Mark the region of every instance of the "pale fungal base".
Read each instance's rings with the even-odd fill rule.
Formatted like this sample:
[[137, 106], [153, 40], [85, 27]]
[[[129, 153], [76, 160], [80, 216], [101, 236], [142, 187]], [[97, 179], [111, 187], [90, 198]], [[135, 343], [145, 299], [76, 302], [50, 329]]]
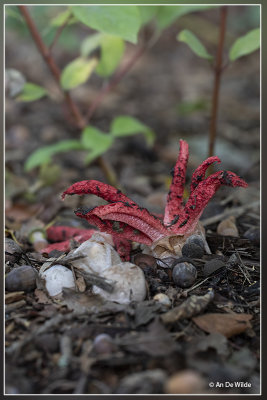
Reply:
[[188, 237], [194, 235], [198, 235], [202, 236], [204, 248], [207, 254], [211, 254], [211, 252], [205, 237], [205, 230], [199, 221], [194, 231], [189, 234], [185, 235], [179, 235], [175, 234], [161, 238], [156, 241], [151, 245], [152, 255], [156, 258], [163, 259], [169, 257], [182, 257], [182, 248], [186, 241]]

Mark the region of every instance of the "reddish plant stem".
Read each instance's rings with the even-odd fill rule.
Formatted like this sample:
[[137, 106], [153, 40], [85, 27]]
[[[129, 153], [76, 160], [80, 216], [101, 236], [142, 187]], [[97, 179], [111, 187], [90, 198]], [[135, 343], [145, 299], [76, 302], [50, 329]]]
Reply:
[[209, 151], [208, 155], [209, 157], [213, 156], [215, 144], [216, 136], [217, 121], [218, 107], [219, 96], [221, 75], [223, 70], [222, 61], [223, 63], [223, 50], [226, 27], [227, 11], [227, 6], [222, 6], [220, 12], [220, 27], [219, 40], [216, 57], [216, 63], [214, 69], [214, 82], [212, 100], [212, 105], [210, 126], [209, 135]]
[[125, 64], [123, 68], [119, 70], [109, 82], [102, 88], [97, 96], [90, 106], [87, 114], [86, 117], [87, 123], [91, 119], [94, 113], [98, 107], [103, 101], [108, 93], [112, 91], [120, 82], [122, 79], [130, 70], [135, 64], [137, 60], [141, 57], [147, 48], [149, 46], [145, 45], [142, 45], [137, 51], [129, 61]]
[[[54, 60], [49, 50], [46, 46], [41, 37], [38, 30], [35, 25], [30, 15], [26, 6], [21, 5], [17, 7], [19, 7], [20, 11], [24, 18], [27, 24], [33, 39], [37, 47], [45, 61], [58, 84], [60, 85], [60, 80], [61, 72]], [[69, 93], [64, 91], [65, 100], [72, 113], [79, 128], [82, 129], [87, 125], [84, 119], [76, 105], [73, 101]]]
[[[30, 15], [26, 6], [18, 6], [28, 26], [29, 30], [36, 45], [44, 60], [48, 66], [52, 74], [59, 85], [60, 89], [64, 92], [65, 100], [75, 119], [75, 123], [80, 129], [84, 129], [87, 123], [86, 119], [84, 119], [77, 106], [73, 101], [69, 92], [63, 91], [60, 85], [60, 80], [61, 72], [59, 68], [56, 64], [49, 50], [44, 43]], [[115, 172], [111, 166], [104, 158], [100, 156], [97, 160], [99, 166], [102, 170], [108, 181], [108, 182], [114, 186], [119, 187], [119, 184]]]

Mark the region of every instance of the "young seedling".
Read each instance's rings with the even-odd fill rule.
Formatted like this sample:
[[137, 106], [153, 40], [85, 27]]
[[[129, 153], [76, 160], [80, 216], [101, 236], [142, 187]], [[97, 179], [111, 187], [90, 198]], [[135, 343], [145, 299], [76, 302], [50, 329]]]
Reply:
[[211, 164], [222, 161], [216, 156], [207, 158], [193, 173], [190, 188], [190, 194], [187, 202], [184, 206], [182, 201], [186, 176], [186, 170], [189, 154], [187, 141], [180, 140], [180, 149], [177, 161], [172, 173], [172, 181], [167, 199], [163, 220], [142, 207], [125, 195], [119, 190], [107, 184], [94, 180], [77, 182], [68, 188], [62, 195], [63, 200], [66, 195], [75, 195], [94, 194], [109, 202], [110, 204], [94, 207], [89, 209], [81, 208], [75, 211], [76, 215], [87, 220], [91, 225], [95, 225], [102, 232], [110, 233], [115, 238], [137, 242], [150, 246], [154, 256], [161, 258], [175, 255], [180, 256], [183, 245], [188, 237], [194, 234], [200, 234], [205, 241], [204, 229], [199, 222], [200, 217], [209, 201], [221, 185], [247, 187], [247, 183], [234, 173], [229, 171], [218, 171], [205, 178], [206, 170]]

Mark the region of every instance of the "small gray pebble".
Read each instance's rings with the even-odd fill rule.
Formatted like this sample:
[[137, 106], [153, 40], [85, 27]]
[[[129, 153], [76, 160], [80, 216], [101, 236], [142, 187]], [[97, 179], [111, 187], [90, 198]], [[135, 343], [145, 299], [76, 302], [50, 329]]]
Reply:
[[251, 227], [245, 232], [243, 236], [247, 239], [254, 243], [255, 245], [259, 246], [260, 244], [260, 231], [259, 227]]
[[8, 273], [5, 279], [5, 286], [6, 290], [11, 291], [30, 291], [36, 288], [36, 282], [37, 274], [36, 270], [32, 267], [28, 265], [22, 265], [22, 266], [15, 268]]

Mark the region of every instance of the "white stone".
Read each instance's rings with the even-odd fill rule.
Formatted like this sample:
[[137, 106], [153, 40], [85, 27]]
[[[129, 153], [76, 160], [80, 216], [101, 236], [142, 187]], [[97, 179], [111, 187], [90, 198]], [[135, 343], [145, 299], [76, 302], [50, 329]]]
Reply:
[[123, 304], [127, 304], [133, 301], [141, 301], [145, 299], [146, 295], [146, 283], [144, 274], [141, 268], [129, 262], [124, 262], [112, 266], [101, 273], [101, 277], [115, 281], [115, 287], [112, 293], [108, 293], [108, 292], [96, 286], [93, 286], [93, 292], [100, 295], [107, 300], [117, 302]]
[[153, 300], [154, 300], [159, 303], [168, 307], [172, 306], [171, 305], [171, 302], [169, 298], [166, 294], [160, 293], [156, 294], [153, 298]]
[[72, 262], [73, 266], [86, 272], [93, 273], [98, 273], [100, 274], [104, 271], [109, 268], [113, 265], [121, 262], [119, 255], [112, 246], [102, 234], [97, 233], [92, 235], [90, 239], [84, 242], [75, 250], [73, 254], [79, 252], [83, 253], [87, 255], [87, 257], [76, 260]]
[[55, 296], [61, 293], [64, 287], [69, 288], [73, 288], [75, 287], [75, 283], [72, 271], [64, 266], [60, 265], [54, 265], [41, 274], [41, 277], [45, 279], [46, 289], [50, 296]]

